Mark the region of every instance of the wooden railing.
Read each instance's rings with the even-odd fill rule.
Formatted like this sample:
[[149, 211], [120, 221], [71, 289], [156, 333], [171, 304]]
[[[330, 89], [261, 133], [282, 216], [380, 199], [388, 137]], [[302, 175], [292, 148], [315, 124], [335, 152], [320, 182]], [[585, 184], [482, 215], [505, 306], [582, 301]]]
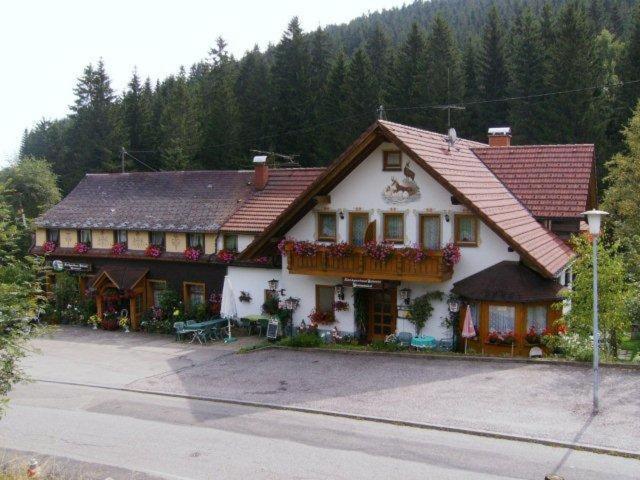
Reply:
[[354, 248], [352, 254], [344, 257], [334, 257], [327, 255], [326, 251], [321, 250], [310, 256], [296, 254], [292, 249], [288, 249], [287, 254], [289, 272], [293, 274], [343, 276], [347, 277], [352, 276], [371, 279], [419, 282], [438, 283], [451, 279], [453, 268], [445, 262], [440, 251], [429, 251], [426, 258], [419, 263], [395, 253], [386, 261], [376, 260], [364, 254], [364, 248]]

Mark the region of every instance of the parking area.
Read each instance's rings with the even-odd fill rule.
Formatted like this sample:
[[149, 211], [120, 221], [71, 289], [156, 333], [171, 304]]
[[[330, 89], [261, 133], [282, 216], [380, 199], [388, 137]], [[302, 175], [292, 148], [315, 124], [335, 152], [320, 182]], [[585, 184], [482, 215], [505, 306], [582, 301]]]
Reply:
[[601, 388], [602, 408], [599, 416], [591, 417], [591, 370], [587, 364], [583, 367], [496, 362], [465, 361], [449, 359], [410, 358], [283, 350], [263, 350], [245, 354], [235, 354], [241, 343], [226, 345], [220, 343], [204, 346], [175, 343], [171, 337], [91, 331], [79, 328], [62, 328], [53, 337], [36, 340], [41, 353], [32, 355], [26, 363], [29, 373], [36, 379], [98, 384], [182, 394], [246, 400], [311, 408], [515, 434], [640, 451], [640, 371], [603, 367]]

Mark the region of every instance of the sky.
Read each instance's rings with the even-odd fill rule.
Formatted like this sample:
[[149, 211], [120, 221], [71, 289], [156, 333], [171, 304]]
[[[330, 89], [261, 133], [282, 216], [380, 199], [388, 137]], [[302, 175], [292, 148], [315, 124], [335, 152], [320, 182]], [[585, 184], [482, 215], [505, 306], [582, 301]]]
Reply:
[[73, 100], [73, 88], [84, 67], [102, 57], [116, 92], [122, 93], [135, 67], [141, 77], [162, 78], [205, 57], [219, 35], [226, 39], [231, 53], [239, 57], [256, 44], [263, 50], [271, 43], [277, 43], [291, 18], [297, 14], [305, 31], [330, 24], [344, 23], [364, 13], [403, 5], [408, 0], [324, 0], [320, 1], [248, 0], [207, 1], [191, 0], [157, 1], [137, 0], [82, 1], [68, 0], [8, 0], [0, 3], [0, 61], [3, 68], [0, 77], [0, 168], [16, 158], [24, 129], [33, 127], [39, 120], [65, 117]]

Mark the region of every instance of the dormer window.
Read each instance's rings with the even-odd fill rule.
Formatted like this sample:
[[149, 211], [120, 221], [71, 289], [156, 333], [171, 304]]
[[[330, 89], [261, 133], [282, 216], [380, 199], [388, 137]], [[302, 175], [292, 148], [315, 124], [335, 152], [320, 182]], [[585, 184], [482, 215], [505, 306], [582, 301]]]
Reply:
[[46, 238], [47, 242], [52, 242], [56, 245], [59, 245], [59, 229], [47, 229], [46, 232]]
[[478, 245], [478, 220], [474, 215], [466, 214], [457, 214], [455, 217], [455, 243], [460, 246], [469, 246], [474, 247]]
[[91, 234], [91, 230], [89, 229], [80, 229], [78, 233], [78, 242], [84, 244], [88, 246], [91, 246], [91, 241], [92, 239]]
[[402, 166], [402, 161], [401, 152], [398, 150], [391, 151], [383, 151], [383, 171], [400, 171]]
[[149, 243], [152, 245], [163, 247], [165, 246], [165, 233], [163, 232], [157, 232], [153, 231], [155, 232], [150, 232], [149, 239]]

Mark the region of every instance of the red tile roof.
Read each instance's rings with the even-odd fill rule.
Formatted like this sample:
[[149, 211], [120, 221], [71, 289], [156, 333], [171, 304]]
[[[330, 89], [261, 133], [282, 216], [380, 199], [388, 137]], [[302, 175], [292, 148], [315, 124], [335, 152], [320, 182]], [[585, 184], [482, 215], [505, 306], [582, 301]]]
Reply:
[[264, 230], [295, 200], [327, 169], [324, 168], [294, 168], [290, 169], [271, 169], [266, 187], [262, 191], [257, 191], [240, 206], [223, 225], [221, 230], [228, 231], [259, 234]]
[[572, 218], [581, 217], [581, 213], [590, 208], [590, 186], [596, 186], [592, 182], [594, 155], [594, 146], [590, 144], [577, 144], [573, 145], [543, 145], [500, 147], [478, 147], [471, 149], [522, 202], [536, 217], [555, 218]]
[[547, 275], [553, 276], [566, 265], [572, 256], [572, 250], [559, 238], [541, 225], [514, 195], [474, 153], [474, 149], [479, 148], [481, 144], [463, 140], [458, 141], [450, 150], [443, 135], [386, 121], [378, 121], [383, 130], [394, 142], [400, 145], [437, 180], [471, 210], [482, 218], [486, 224], [490, 227], [529, 262]]

